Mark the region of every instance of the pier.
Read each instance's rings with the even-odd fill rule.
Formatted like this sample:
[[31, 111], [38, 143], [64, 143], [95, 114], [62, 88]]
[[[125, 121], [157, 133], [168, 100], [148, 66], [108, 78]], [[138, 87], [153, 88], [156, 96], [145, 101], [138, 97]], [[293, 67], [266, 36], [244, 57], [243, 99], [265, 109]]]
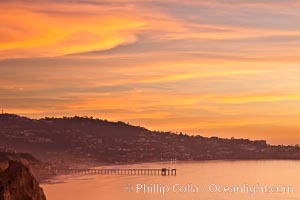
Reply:
[[110, 175], [147, 175], [160, 176], [158, 175], [165, 176], [176, 176], [178, 170], [174, 169], [166, 168], [146, 169], [131, 169], [123, 168], [125, 169], [117, 168], [111, 168], [109, 169], [60, 169], [56, 169], [55, 171], [57, 175], [64, 174], [74, 174], [95, 175], [99, 174]]

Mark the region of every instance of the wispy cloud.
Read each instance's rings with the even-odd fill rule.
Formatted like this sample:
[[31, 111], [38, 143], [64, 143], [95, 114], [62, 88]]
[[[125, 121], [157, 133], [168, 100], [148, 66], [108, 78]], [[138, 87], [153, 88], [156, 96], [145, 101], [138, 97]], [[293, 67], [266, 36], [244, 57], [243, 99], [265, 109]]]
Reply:
[[[41, 2], [5, 1], [0, 4], [2, 12], [0, 19], [2, 26], [0, 32], [1, 40], [0, 55], [4, 58], [29, 57], [59, 56], [98, 50], [103, 51], [123, 45], [135, 43], [142, 38], [159, 42], [177, 40], [194, 40], [200, 47], [202, 42], [232, 40], [238, 41], [247, 38], [252, 38], [255, 43], [255, 38], [279, 37], [288, 39], [291, 37], [300, 37], [300, 30], [296, 28], [299, 23], [299, 14], [294, 7], [300, 6], [293, 1], [283, 3], [278, 1], [272, 3], [265, 1], [234, 1], [234, 5], [229, 5], [223, 1], [209, 1], [205, 2], [193, 1], [186, 2], [174, 1], [86, 1], [49, 1]], [[267, 5], [269, 9], [252, 7], [256, 4]], [[278, 8], [286, 12], [277, 12]], [[261, 48], [258, 40], [257, 44]]]

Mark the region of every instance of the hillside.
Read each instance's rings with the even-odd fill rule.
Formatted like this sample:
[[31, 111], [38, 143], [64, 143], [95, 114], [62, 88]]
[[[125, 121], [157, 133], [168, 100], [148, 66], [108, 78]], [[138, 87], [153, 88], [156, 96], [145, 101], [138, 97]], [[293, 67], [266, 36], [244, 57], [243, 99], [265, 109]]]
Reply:
[[26, 153], [18, 153], [13, 150], [2, 147], [0, 149], [0, 171], [3, 171], [9, 167], [9, 163], [12, 161], [18, 162], [29, 168], [30, 168], [31, 172], [35, 177], [38, 180], [44, 180], [54, 175], [54, 171], [52, 170], [51, 169], [50, 164], [42, 162], [37, 159], [30, 154]]
[[30, 154], [24, 153], [16, 153], [12, 151], [5, 148], [0, 148], [0, 169], [3, 170], [7, 168], [9, 164], [9, 160], [10, 162], [12, 160], [21, 162], [27, 165], [36, 165], [40, 164], [40, 162], [32, 156]]
[[134, 126], [120, 122], [110, 122], [105, 120], [95, 119], [85, 117], [32, 119], [10, 114], [2, 114], [0, 117], [0, 146], [16, 149], [17, 151], [30, 153], [39, 159], [59, 165], [87, 165], [103, 163], [123, 163], [146, 162], [175, 159], [180, 160], [200, 160], [223, 159], [300, 159], [300, 148], [289, 146], [269, 146], [264, 140], [258, 141], [253, 141], [245, 139], [224, 139], [216, 137], [209, 138], [200, 136], [190, 136], [182, 134], [176, 134], [168, 132], [161, 132], [151, 131], [141, 127]]

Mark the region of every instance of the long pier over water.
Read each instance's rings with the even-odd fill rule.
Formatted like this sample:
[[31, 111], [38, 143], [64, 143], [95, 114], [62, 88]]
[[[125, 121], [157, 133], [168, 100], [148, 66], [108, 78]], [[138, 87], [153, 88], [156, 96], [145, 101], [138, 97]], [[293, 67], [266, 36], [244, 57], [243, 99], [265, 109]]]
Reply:
[[176, 176], [177, 172], [177, 170], [175, 169], [166, 168], [146, 169], [131, 169], [123, 168], [125, 169], [115, 168], [111, 169], [60, 169], [58, 170], [57, 168], [56, 173], [57, 175], [62, 174], [85, 174], [94, 175], [98, 174], [117, 175], [151, 175], [172, 176]]

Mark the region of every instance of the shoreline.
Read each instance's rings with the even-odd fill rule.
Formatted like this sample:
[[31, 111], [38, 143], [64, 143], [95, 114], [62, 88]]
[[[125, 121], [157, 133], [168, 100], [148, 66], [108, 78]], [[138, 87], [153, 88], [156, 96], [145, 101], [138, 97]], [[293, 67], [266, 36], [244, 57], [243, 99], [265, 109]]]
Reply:
[[[267, 162], [269, 161], [274, 162], [279, 161], [277, 162], [288, 161], [299, 161], [300, 163], [300, 159], [216, 159], [212, 160], [208, 160], [190, 161], [177, 161], [174, 163], [172, 163], [173, 167], [174, 166], [174, 164], [176, 169], [176, 164], [181, 164], [179, 165], [186, 164], [207, 163], [211, 163], [232, 162], [237, 162], [258, 161]], [[169, 162], [163, 161], [157, 161], [153, 162], [142, 162], [122, 164], [109, 164], [107, 163], [95, 166], [96, 167], [92, 167], [89, 169], [97, 169], [103, 167], [111, 167], [113, 168], [119, 166], [127, 166], [124, 168], [127, 168], [134, 165], [142, 165], [140, 164], [146, 165], [155, 164], [159, 165], [159, 164], [163, 165], [170, 164]], [[63, 174], [55, 176], [54, 176], [40, 182], [42, 185], [53, 184], [57, 184], [66, 183], [61, 178], [57, 179], [59, 177], [65, 177], [64, 180], [67, 180], [68, 177], [84, 177], [88, 176], [84, 174], [75, 174], [77, 175], [71, 174]], [[91, 175], [94, 176], [96, 175]]]

